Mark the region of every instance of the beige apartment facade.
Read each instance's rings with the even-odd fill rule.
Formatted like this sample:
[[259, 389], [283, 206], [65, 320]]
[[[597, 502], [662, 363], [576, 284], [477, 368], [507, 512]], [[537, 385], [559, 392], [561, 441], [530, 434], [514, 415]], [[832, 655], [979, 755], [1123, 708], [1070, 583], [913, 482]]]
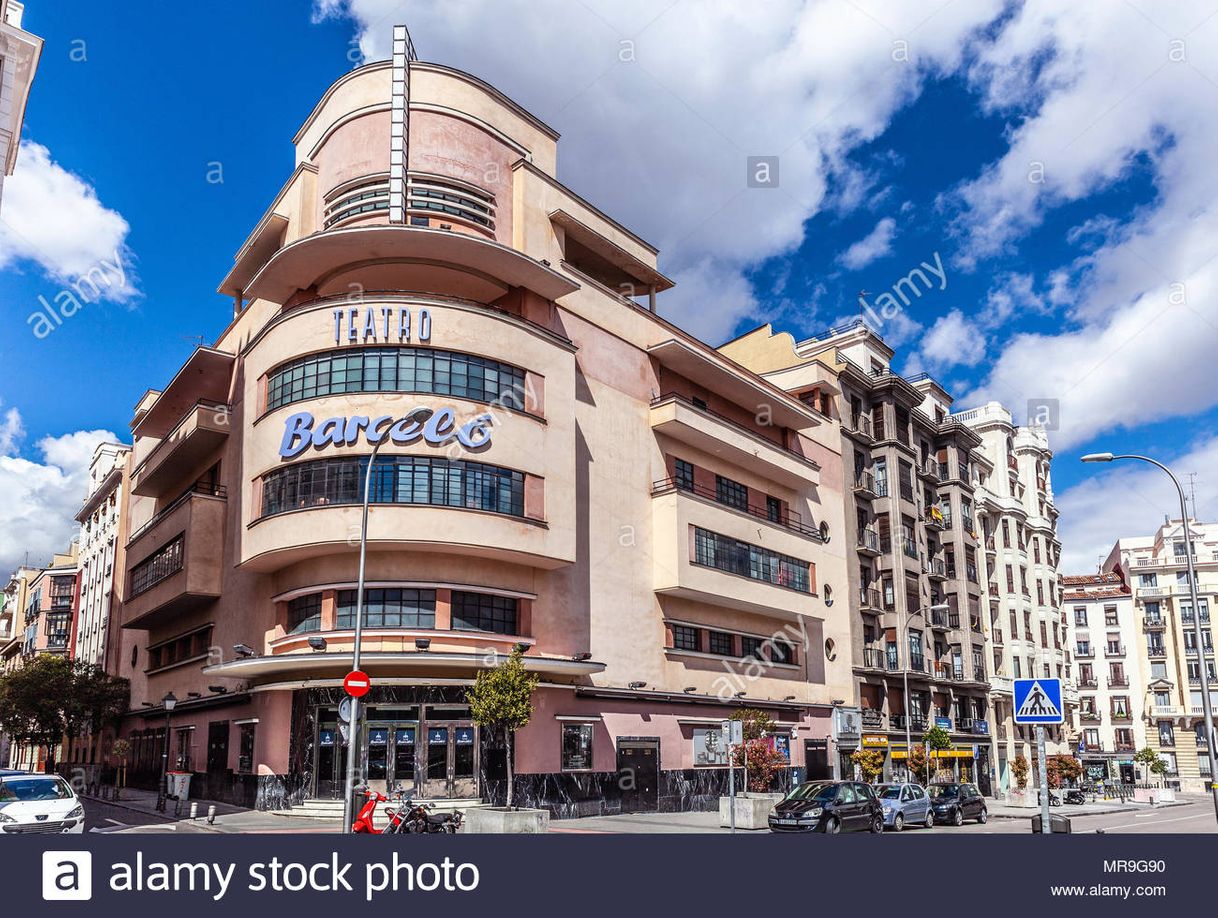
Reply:
[[[1103, 564], [1104, 572], [1120, 571], [1133, 589], [1134, 616], [1140, 623], [1143, 638], [1135, 643], [1144, 682], [1136, 688], [1143, 700], [1146, 743], [1166, 761], [1168, 782], [1184, 791], [1206, 791], [1213, 778], [1213, 759], [1205, 733], [1201, 689], [1201, 667], [1205, 666], [1212, 702], [1218, 702], [1215, 673], [1212, 614], [1218, 592], [1218, 525], [1190, 520], [1199, 609], [1193, 610], [1187, 570], [1187, 551], [1181, 519], [1168, 519], [1151, 536], [1119, 538]], [[1196, 618], [1200, 619], [1202, 635], [1200, 646], [1195, 638]]]
[[[1063, 607], [1068, 616], [1079, 699], [1073, 722], [1077, 755], [1088, 780], [1097, 783], [1105, 781], [1135, 784], [1138, 777], [1133, 755], [1147, 745], [1147, 659], [1161, 659], [1165, 654], [1162, 619], [1156, 616], [1148, 620], [1136, 613], [1132, 591], [1126, 581], [1121, 567], [1105, 573], [1063, 576]], [[1146, 642], [1146, 654], [1139, 653], [1139, 645]], [[1113, 667], [1119, 665], [1119, 678], [1114, 679]]]
[[[502, 799], [506, 751], [473, 722], [465, 695], [477, 674], [520, 647], [539, 684], [533, 721], [516, 735], [516, 800], [570, 814], [712, 807], [727, 778], [719, 722], [744, 706], [765, 709], [778, 724], [773, 744], [800, 770], [830, 734], [835, 701], [851, 699], [850, 622], [846, 575], [840, 431], [834, 421], [661, 319], [653, 305], [670, 283], [657, 268], [657, 250], [555, 179], [558, 134], [476, 76], [414, 59], [405, 34], [396, 35], [394, 59], [348, 72], [328, 90], [297, 134], [295, 170], [240, 251], [220, 290], [233, 298], [233, 321], [213, 346], [197, 349], [168, 384], [141, 397], [135, 412], [122, 627], [143, 636], [117, 666], [134, 686], [123, 733], [133, 741], [133, 775], [155, 781], [165, 732], [162, 699], [172, 691], [171, 765], [194, 772], [204, 794], [272, 808], [341, 794], [347, 754], [356, 745], [367, 781], [430, 798]], [[341, 680], [351, 666], [362, 482], [375, 445], [361, 665], [373, 682], [361, 735], [348, 735]]]
[[82, 662], [110, 669], [117, 668], [118, 638], [111, 626], [112, 617], [121, 603], [121, 590], [124, 579], [127, 501], [129, 490], [129, 464], [130, 447], [115, 443], [102, 443], [97, 446], [90, 464], [88, 492], [75, 518], [80, 527], [78, 561], [80, 585], [80, 598], [73, 643], [73, 657]]
[[844, 760], [857, 748], [883, 752], [886, 777], [906, 775], [907, 741], [917, 744], [929, 727], [938, 725], [950, 732], [952, 748], [939, 757], [946, 773], [992, 792], [988, 669], [974, 495], [980, 463], [980, 437], [950, 414], [951, 397], [927, 374], [905, 380], [891, 369], [894, 350], [860, 320], [799, 342], [766, 326], [728, 343], [720, 350], [829, 414], [842, 430], [842, 461], [851, 493], [847, 499], [845, 538], [851, 550], [847, 578], [853, 630], [849, 656], [854, 670], [860, 728], [836, 743]]
[[14, 172], [28, 97], [42, 49], [43, 40], [23, 29], [24, 4], [15, 0], [0, 0], [0, 203], [3, 198], [4, 178]]
[[985, 615], [992, 667], [990, 690], [994, 723], [993, 738], [997, 793], [1004, 794], [1012, 789], [1011, 763], [1021, 756], [1030, 763], [1036, 759], [1035, 729], [1014, 724], [1013, 679], [1043, 677], [1062, 679], [1065, 724], [1046, 728], [1047, 755], [1072, 755], [1071, 716], [1078, 699], [1069, 644], [1069, 627], [1061, 604], [1058, 565], [1062, 546], [1056, 532], [1058, 512], [1053, 499], [1050, 449], [1046, 432], [1041, 428], [1016, 425], [1009, 410], [995, 402], [952, 415], [980, 437], [976, 508], [984, 551], [978, 556], [983, 572]]

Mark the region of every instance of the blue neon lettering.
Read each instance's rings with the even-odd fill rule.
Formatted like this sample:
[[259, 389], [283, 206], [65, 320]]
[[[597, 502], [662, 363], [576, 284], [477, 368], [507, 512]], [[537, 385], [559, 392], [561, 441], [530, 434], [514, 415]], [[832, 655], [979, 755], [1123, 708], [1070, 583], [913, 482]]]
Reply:
[[281, 457], [287, 459], [293, 458], [303, 452], [312, 443], [312, 427], [314, 420], [313, 416], [306, 411], [289, 416], [285, 421], [284, 437], [281, 443], [280, 452]]
[[386, 435], [386, 426], [390, 424], [393, 420], [392, 416], [386, 415], [381, 415], [372, 420], [368, 426], [367, 439], [369, 443], [374, 445], [380, 442]]

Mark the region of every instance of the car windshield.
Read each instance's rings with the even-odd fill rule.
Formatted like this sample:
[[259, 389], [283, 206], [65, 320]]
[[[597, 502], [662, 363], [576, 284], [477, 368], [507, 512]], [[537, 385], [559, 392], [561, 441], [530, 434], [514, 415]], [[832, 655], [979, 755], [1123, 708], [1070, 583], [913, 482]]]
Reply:
[[824, 801], [832, 800], [836, 792], [836, 785], [827, 783], [806, 783], [800, 785], [792, 790], [785, 799], [799, 801], [814, 799]]
[[880, 799], [899, 800], [901, 793], [901, 787], [898, 785], [885, 785], [880, 788]]
[[27, 801], [41, 801], [67, 799], [72, 798], [72, 791], [64, 781], [56, 777], [14, 780], [0, 780], [0, 804]]
[[954, 798], [958, 796], [958, 788], [954, 785], [946, 785], [944, 786], [933, 786], [928, 789], [928, 793], [931, 798]]

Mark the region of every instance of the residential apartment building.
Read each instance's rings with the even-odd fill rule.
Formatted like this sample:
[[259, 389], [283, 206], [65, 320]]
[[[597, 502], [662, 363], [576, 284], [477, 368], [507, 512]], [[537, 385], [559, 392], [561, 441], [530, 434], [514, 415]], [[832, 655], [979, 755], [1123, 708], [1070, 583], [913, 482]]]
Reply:
[[[472, 721], [466, 694], [478, 673], [521, 646], [526, 667], [540, 678], [533, 719], [515, 738], [516, 801], [569, 814], [714, 807], [728, 776], [718, 723], [743, 705], [767, 710], [778, 724], [773, 741], [795, 768], [820, 767], [836, 701], [853, 698], [840, 426], [833, 419], [667, 323], [654, 310], [655, 297], [672, 284], [657, 268], [657, 250], [557, 181], [558, 134], [477, 76], [413, 58], [403, 29], [396, 32], [394, 59], [347, 72], [330, 87], [297, 133], [295, 167], [220, 286], [234, 301], [233, 321], [212, 346], [197, 349], [168, 384], [141, 397], [135, 411], [122, 627], [144, 636], [117, 669], [132, 680], [132, 708], [122, 730], [133, 743], [132, 781], [156, 781], [166, 722], [161, 700], [172, 691], [171, 762], [195, 772], [198, 793], [272, 808], [340, 794], [352, 746], [372, 786], [401, 785], [421, 798], [503, 799], [506, 749]], [[361, 666], [372, 676], [365, 729], [348, 739], [341, 683], [352, 662], [362, 487], [373, 446], [383, 443], [372, 484]]]
[[[78, 601], [77, 544], [74, 540], [66, 552], [53, 554], [50, 564], [42, 568], [22, 568], [9, 580], [8, 590], [22, 602], [19, 631], [2, 651], [6, 669], [21, 666], [34, 655], [46, 653], [70, 657], [73, 626]], [[45, 750], [12, 743], [9, 760], [13, 768], [42, 771]]]
[[[1091, 782], [1110, 780], [1130, 784], [1138, 779], [1132, 755], [1147, 745], [1146, 714], [1148, 675], [1146, 660], [1162, 660], [1166, 655], [1163, 619], [1157, 614], [1148, 620], [1136, 614], [1132, 592], [1120, 567], [1102, 574], [1064, 576], [1062, 605], [1067, 614], [1079, 699], [1072, 724], [1076, 747], [1075, 752]], [[1147, 652], [1143, 656], [1138, 645], [1145, 643]], [[1114, 670], [1120, 673], [1114, 681]]]
[[14, 172], [28, 96], [43, 44], [43, 40], [22, 29], [24, 5], [16, 0], [0, 0], [0, 203], [3, 198], [4, 177]]
[[1056, 531], [1058, 513], [1053, 498], [1050, 468], [1052, 455], [1044, 429], [1016, 426], [1009, 411], [995, 401], [952, 416], [978, 435], [984, 463], [980, 463], [976, 489], [976, 505], [984, 550], [979, 558], [983, 572], [985, 615], [992, 664], [991, 695], [994, 725], [993, 740], [998, 794], [1011, 789], [1010, 763], [1020, 756], [1032, 763], [1036, 752], [1035, 728], [1015, 726], [1011, 679], [1037, 677], [1064, 679], [1063, 698], [1067, 708], [1065, 725], [1046, 729], [1047, 754], [1073, 754], [1068, 727], [1078, 696], [1073, 680], [1067, 621], [1061, 607], [1058, 568], [1061, 546]]
[[[9, 578], [0, 597], [0, 675], [9, 672], [21, 663], [22, 655], [24, 613], [27, 602], [29, 580], [39, 572], [24, 566], [17, 569]], [[7, 767], [11, 753], [11, 739], [0, 731], [0, 767]]]
[[[1134, 590], [1134, 614], [1141, 624], [1144, 640], [1135, 642], [1145, 682], [1136, 688], [1143, 696], [1147, 744], [1168, 763], [1167, 780], [1186, 791], [1205, 791], [1213, 775], [1213, 761], [1204, 726], [1201, 690], [1201, 669], [1204, 665], [1213, 704], [1218, 705], [1211, 613], [1218, 593], [1218, 524], [1190, 521], [1199, 609], [1192, 608], [1182, 520], [1168, 518], [1152, 536], [1119, 538], [1103, 564], [1104, 572], [1121, 571]], [[1203, 632], [1199, 645], [1195, 632], [1198, 618]]]
[[89, 489], [82, 506], [75, 518], [80, 525], [78, 562], [80, 585], [80, 600], [73, 654], [76, 660], [117, 670], [120, 640], [112, 640], [111, 621], [114, 611], [121, 603], [125, 556], [127, 496], [129, 489], [128, 463], [130, 447], [115, 443], [102, 443], [96, 447], [89, 469]]
[[[944, 755], [954, 774], [991, 792], [989, 683], [974, 493], [982, 457], [980, 436], [950, 413], [951, 396], [928, 375], [905, 379], [890, 369], [894, 351], [860, 320], [799, 342], [764, 326], [720, 348], [723, 353], [761, 372], [767, 380], [801, 395], [841, 422], [842, 460], [851, 489], [844, 536], [852, 550], [847, 579], [853, 626], [850, 654], [856, 676], [862, 731], [840, 745], [843, 757], [860, 746], [886, 752], [886, 775], [904, 774], [907, 736], [916, 742], [930, 726], [941, 725], [951, 734], [954, 748]], [[826, 367], [832, 374], [809, 393], [798, 387], [800, 367], [813, 363]]]

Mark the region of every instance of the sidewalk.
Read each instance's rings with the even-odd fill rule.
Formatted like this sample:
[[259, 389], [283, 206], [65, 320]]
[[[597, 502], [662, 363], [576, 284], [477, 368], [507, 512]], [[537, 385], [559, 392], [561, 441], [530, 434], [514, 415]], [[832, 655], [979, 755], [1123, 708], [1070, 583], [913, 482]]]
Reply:
[[[157, 792], [124, 787], [118, 801], [96, 797], [83, 797], [87, 809], [91, 802], [123, 809], [159, 820], [155, 823], [123, 826], [101, 831], [106, 832], [115, 831], [127, 833], [193, 832], [208, 832], [225, 834], [246, 833], [338, 833], [340, 825], [334, 821], [303, 818], [288, 818], [270, 813], [204, 799], [182, 802], [180, 814], [175, 815], [175, 800], [166, 801], [165, 813], [158, 813], [155, 808]], [[215, 823], [209, 825], [206, 816], [211, 805], [216, 809]], [[190, 820], [191, 803], [197, 804], [198, 818]]]

